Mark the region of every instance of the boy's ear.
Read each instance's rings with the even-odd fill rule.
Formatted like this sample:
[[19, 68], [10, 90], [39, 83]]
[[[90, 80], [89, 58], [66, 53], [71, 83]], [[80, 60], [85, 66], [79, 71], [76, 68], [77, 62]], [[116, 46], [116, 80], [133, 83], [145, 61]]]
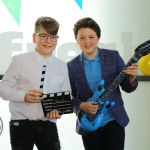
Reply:
[[78, 43], [77, 39], [75, 39], [77, 44], [78, 44]]
[[98, 38], [98, 44], [100, 42], [100, 38]]
[[34, 34], [32, 35], [33, 43], [36, 43], [36, 35]]

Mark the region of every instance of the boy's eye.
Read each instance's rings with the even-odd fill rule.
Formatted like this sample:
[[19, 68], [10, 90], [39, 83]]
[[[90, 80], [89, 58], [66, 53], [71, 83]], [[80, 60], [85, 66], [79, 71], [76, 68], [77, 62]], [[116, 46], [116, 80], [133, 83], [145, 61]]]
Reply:
[[54, 36], [51, 36], [52, 39], [56, 39], [58, 37]]
[[46, 38], [44, 37], [48, 37], [45, 35], [41, 35], [41, 37]]

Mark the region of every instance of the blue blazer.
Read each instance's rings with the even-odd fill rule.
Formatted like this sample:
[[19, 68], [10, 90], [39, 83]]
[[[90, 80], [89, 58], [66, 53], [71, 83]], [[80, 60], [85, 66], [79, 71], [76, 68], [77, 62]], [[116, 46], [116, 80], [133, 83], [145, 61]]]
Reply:
[[[72, 103], [74, 112], [75, 114], [80, 104], [81, 103], [87, 101], [93, 94], [88, 84], [84, 70], [84, 63], [82, 58], [82, 54], [78, 55], [78, 56], [71, 60], [67, 63], [69, 72], [69, 75], [72, 93], [72, 98], [73, 96]], [[120, 56], [117, 50], [99, 49], [98, 47], [99, 52], [100, 60], [102, 70], [102, 78], [104, 79], [105, 83], [105, 89], [111, 85], [111, 84], [122, 70], [124, 69], [125, 65], [123, 60]], [[137, 78], [136, 80], [136, 84], [132, 87], [130, 84], [129, 80], [129, 76], [127, 75], [123, 81], [117, 89], [110, 95], [109, 100], [110, 101], [114, 101], [115, 105], [111, 108], [113, 113], [116, 115], [118, 123], [123, 127], [124, 127], [128, 124], [129, 120], [129, 119], [124, 107], [124, 103], [122, 98], [121, 93], [119, 88], [121, 87], [123, 91], [129, 93], [133, 91], [137, 88], [138, 84]], [[82, 135], [86, 135], [88, 132], [83, 129], [77, 122], [76, 127], [76, 131], [77, 133]]]

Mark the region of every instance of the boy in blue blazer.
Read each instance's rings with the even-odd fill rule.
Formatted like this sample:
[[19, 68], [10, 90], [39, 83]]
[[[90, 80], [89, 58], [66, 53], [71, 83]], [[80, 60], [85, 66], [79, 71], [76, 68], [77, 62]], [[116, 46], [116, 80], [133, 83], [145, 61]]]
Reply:
[[[98, 107], [98, 102], [86, 102], [92, 96], [96, 89], [101, 79], [104, 79], [106, 89], [113, 82], [120, 72], [124, 69], [125, 65], [124, 61], [119, 54], [118, 51], [114, 50], [105, 49], [97, 47], [98, 42], [99, 43], [101, 35], [101, 30], [98, 24], [92, 19], [87, 17], [88, 18], [83, 18], [77, 21], [74, 25], [74, 33], [77, 43], [82, 51], [82, 53], [73, 59], [68, 62], [69, 76], [71, 85], [72, 93], [72, 97], [73, 97], [72, 101], [74, 112], [76, 113], [81, 110], [89, 114], [94, 115], [96, 114]], [[76, 128], [76, 132], [82, 136], [83, 143], [86, 150], [124, 150], [125, 131], [125, 127], [129, 123], [129, 119], [124, 107], [124, 104], [119, 87], [118, 87], [109, 98], [109, 102], [114, 101], [115, 105], [110, 109], [107, 112], [104, 116], [103, 120], [100, 126], [96, 131], [88, 132], [84, 129], [77, 123]], [[138, 63], [134, 63], [123, 71], [127, 75], [121, 83], [120, 86], [122, 90], [128, 93], [133, 92], [137, 88], [138, 82], [136, 76], [138, 69]]]

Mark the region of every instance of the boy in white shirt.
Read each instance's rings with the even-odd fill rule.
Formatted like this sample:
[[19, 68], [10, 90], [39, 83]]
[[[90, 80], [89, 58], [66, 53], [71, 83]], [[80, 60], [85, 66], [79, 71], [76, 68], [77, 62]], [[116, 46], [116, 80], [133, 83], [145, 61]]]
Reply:
[[[35, 30], [33, 36], [33, 41], [36, 45], [34, 51], [28, 52], [23, 54], [15, 55], [12, 60], [9, 67], [0, 83], [0, 97], [5, 100], [9, 101], [10, 113], [11, 113], [10, 130], [10, 137], [12, 150], [33, 150], [34, 143], [37, 146], [38, 150], [60, 150], [60, 145], [58, 133], [57, 131], [56, 120], [61, 117], [57, 110], [53, 110], [44, 117], [41, 102], [44, 99], [41, 97], [42, 93], [51, 93], [63, 91], [70, 91], [70, 86], [68, 76], [67, 64], [52, 55], [52, 51], [56, 48], [58, 38], [57, 34], [59, 29], [59, 23], [54, 19], [50, 17], [39, 17], [35, 23]], [[42, 91], [40, 89], [42, 70], [43, 65], [46, 65], [46, 71], [44, 85]]]

